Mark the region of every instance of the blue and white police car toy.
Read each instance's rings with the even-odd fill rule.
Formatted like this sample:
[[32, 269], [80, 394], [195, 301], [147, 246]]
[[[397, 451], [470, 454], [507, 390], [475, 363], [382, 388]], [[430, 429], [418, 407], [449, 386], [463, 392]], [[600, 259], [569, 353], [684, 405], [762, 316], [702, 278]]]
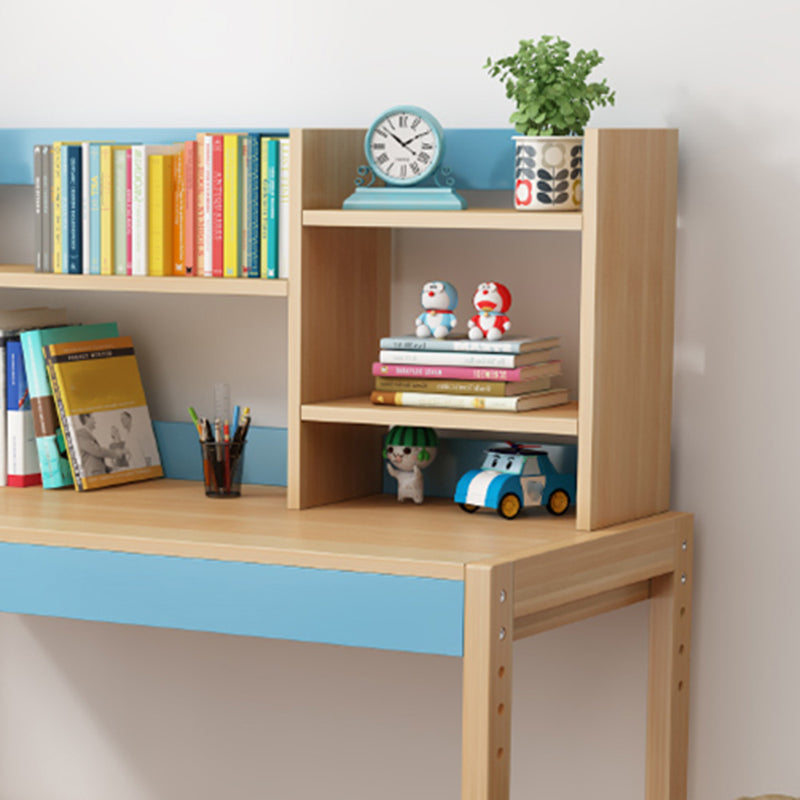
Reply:
[[512, 444], [488, 448], [482, 467], [468, 471], [458, 480], [454, 498], [464, 511], [471, 513], [482, 507], [495, 509], [499, 515], [507, 519], [514, 519], [523, 507], [545, 506], [551, 514], [560, 515], [565, 513], [574, 499], [576, 488], [576, 475], [557, 472], [546, 451], [533, 446]]

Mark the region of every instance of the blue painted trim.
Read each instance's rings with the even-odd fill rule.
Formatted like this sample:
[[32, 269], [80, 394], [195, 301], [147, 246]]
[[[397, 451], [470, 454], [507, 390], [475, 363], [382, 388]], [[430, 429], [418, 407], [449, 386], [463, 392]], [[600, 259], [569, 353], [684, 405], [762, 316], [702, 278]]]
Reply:
[[0, 610], [6, 612], [241, 635], [455, 656], [463, 655], [463, 582], [450, 580], [112, 552], [0, 542]]
[[[0, 128], [0, 184], [33, 184], [33, 145], [58, 141], [98, 141], [107, 140], [149, 143], [180, 141], [196, 137], [200, 129], [174, 128], [104, 128], [98, 129], [76, 128]], [[456, 190], [503, 190], [513, 188], [514, 156], [513, 129], [446, 129], [446, 150], [443, 164], [452, 167]], [[269, 131], [275, 135], [287, 133], [286, 129]]]
[[[251, 426], [248, 432], [242, 481], [251, 484], [287, 486], [287, 432], [285, 428], [258, 427]], [[172, 422], [154, 421], [153, 426], [166, 477], [187, 480], [203, 480], [197, 431], [191, 422]]]
[[[33, 148], [35, 144], [49, 144], [56, 141], [104, 141], [135, 142], [145, 144], [169, 143], [194, 139], [199, 132], [213, 132], [218, 129], [205, 128], [201, 129], [191, 128], [0, 128], [0, 184], [33, 184]], [[287, 129], [263, 131], [275, 135], [284, 135], [288, 133]]]

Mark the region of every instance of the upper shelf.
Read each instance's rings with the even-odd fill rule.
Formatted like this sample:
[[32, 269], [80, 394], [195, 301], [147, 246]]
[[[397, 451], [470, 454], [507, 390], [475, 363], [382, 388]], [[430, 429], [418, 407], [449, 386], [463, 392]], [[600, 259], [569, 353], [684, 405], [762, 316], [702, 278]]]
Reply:
[[1, 265], [0, 270], [0, 288], [56, 290], [141, 292], [153, 293], [274, 297], [286, 297], [288, 293], [288, 281], [284, 279], [256, 279], [238, 278], [234, 279], [166, 276], [130, 276], [36, 273], [31, 265]]
[[581, 231], [583, 215], [579, 212], [526, 213], [510, 209], [489, 208], [491, 209], [471, 208], [463, 211], [353, 210], [329, 209], [307, 210], [303, 212], [303, 225], [308, 226], [365, 228], [363, 227], [493, 230], [545, 231]]

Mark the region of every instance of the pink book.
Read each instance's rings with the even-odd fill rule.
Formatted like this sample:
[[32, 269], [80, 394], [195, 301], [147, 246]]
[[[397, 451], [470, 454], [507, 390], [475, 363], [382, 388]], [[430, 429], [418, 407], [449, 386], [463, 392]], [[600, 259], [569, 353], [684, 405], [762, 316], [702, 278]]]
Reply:
[[133, 226], [132, 219], [133, 192], [132, 169], [132, 148], [128, 148], [126, 152], [126, 263], [127, 275], [132, 275]]
[[212, 138], [212, 216], [212, 277], [223, 277], [224, 242], [224, 136], [215, 134]]
[[197, 147], [195, 141], [187, 141], [184, 150], [185, 212], [185, 274], [189, 276], [197, 274], [196, 250], [197, 224]]
[[555, 359], [512, 369], [477, 367], [438, 366], [434, 365], [390, 364], [375, 362], [372, 366], [372, 374], [376, 376], [415, 378], [435, 378], [484, 381], [526, 381], [541, 377], [561, 375], [562, 365], [560, 360]]

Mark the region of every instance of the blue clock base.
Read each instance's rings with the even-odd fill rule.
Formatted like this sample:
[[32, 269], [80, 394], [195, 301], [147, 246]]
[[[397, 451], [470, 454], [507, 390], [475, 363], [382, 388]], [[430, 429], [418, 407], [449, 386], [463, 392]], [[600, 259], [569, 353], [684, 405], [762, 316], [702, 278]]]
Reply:
[[410, 187], [406, 188], [388, 187], [359, 187], [343, 202], [343, 208], [351, 210], [462, 210], [467, 208], [467, 202], [451, 188], [426, 188]]

